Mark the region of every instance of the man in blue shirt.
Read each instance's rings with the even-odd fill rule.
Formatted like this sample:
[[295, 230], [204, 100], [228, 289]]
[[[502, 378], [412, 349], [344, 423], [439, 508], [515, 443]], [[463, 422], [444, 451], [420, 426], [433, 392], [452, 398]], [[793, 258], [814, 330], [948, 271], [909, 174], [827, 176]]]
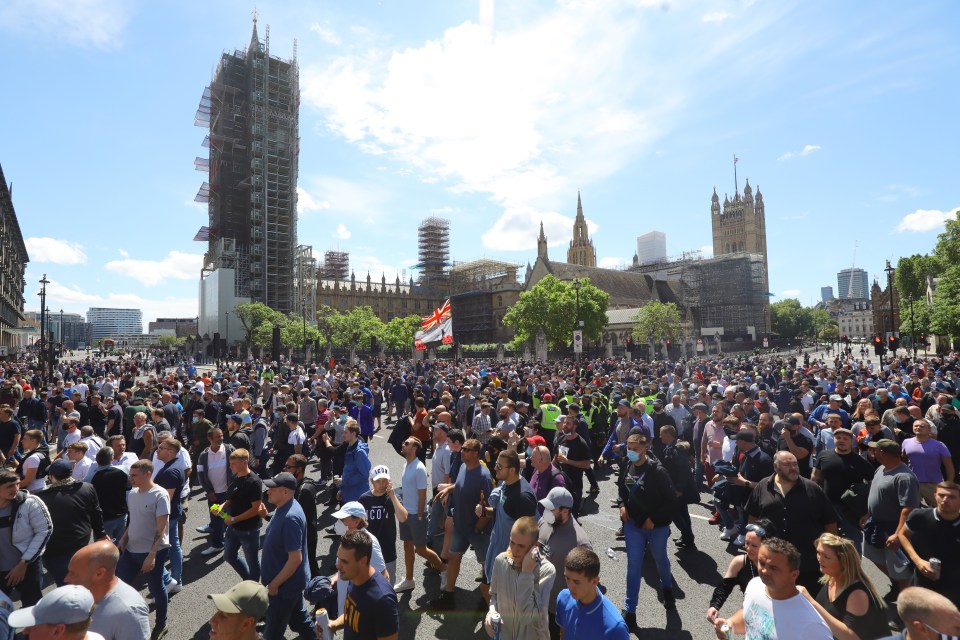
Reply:
[[[314, 625], [305, 608], [302, 593], [309, 578], [306, 559], [307, 530], [305, 514], [294, 498], [298, 482], [292, 474], [283, 472], [273, 478], [264, 481], [269, 501], [277, 507], [267, 528], [262, 550], [261, 571], [261, 581], [268, 589], [268, 604], [264, 634], [266, 640], [283, 640], [287, 625], [301, 635], [313, 635]], [[265, 516], [266, 509], [261, 504], [261, 516]]]
[[565, 559], [564, 577], [568, 586], [557, 595], [556, 624], [563, 632], [564, 640], [594, 639], [600, 637], [610, 640], [629, 640], [629, 630], [616, 606], [600, 592], [598, 586], [599, 582], [600, 560], [596, 553], [583, 545], [572, 549]]

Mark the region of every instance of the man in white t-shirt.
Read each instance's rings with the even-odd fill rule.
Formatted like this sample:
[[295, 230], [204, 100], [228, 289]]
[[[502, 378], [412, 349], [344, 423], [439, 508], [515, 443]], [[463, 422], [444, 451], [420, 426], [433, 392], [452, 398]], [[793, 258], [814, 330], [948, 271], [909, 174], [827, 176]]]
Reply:
[[116, 573], [119, 578], [129, 584], [135, 581], [141, 573], [146, 575], [149, 590], [156, 603], [156, 623], [151, 638], [157, 639], [166, 633], [168, 596], [163, 579], [163, 570], [169, 554], [169, 535], [168, 524], [170, 512], [170, 497], [166, 489], [154, 483], [152, 479], [153, 465], [149, 460], [139, 460], [130, 467], [130, 480], [133, 487], [128, 496], [129, 525], [119, 541], [121, 555]]
[[62, 429], [61, 429], [58, 440], [58, 450], [57, 459], [61, 457], [65, 456], [65, 452], [69, 445], [80, 441], [81, 435], [79, 428], [79, 417], [65, 416]]
[[726, 637], [720, 629], [726, 624], [737, 634], [746, 634], [747, 640], [831, 640], [833, 636], [829, 628], [814, 607], [797, 588], [796, 581], [799, 575], [800, 553], [793, 544], [777, 538], [768, 538], [763, 541], [758, 557], [759, 577], [750, 581], [745, 592], [743, 608], [729, 618], [718, 618], [714, 625], [717, 637], [722, 640]]

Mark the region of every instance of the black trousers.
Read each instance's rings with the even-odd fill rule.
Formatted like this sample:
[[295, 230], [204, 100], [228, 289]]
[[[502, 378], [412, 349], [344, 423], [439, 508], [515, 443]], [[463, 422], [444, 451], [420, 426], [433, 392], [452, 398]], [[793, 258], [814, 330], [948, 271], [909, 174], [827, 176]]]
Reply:
[[7, 586], [6, 579], [9, 572], [5, 571], [0, 572], [0, 588], [5, 594], [14, 599], [13, 594], [15, 590], [19, 592], [21, 601], [23, 607], [33, 606], [39, 601], [42, 596], [42, 563], [39, 559], [27, 565], [23, 580], [17, 585], [13, 587]]

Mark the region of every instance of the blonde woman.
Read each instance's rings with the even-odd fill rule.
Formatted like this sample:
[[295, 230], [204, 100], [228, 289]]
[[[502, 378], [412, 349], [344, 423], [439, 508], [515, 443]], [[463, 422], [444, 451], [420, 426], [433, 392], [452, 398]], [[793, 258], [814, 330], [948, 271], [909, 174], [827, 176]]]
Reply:
[[[862, 640], [871, 640], [887, 637], [890, 632], [888, 628], [884, 602], [862, 569], [861, 559], [853, 543], [848, 539], [829, 533], [823, 533], [817, 541], [817, 558], [823, 575], [820, 581], [822, 586], [815, 600], [827, 613]], [[824, 616], [836, 637], [842, 638], [828, 618]]]
[[490, 608], [484, 623], [489, 636], [494, 637], [495, 633], [491, 623], [493, 616], [500, 615], [499, 640], [550, 640], [548, 617], [549, 598], [555, 577], [555, 568], [548, 558], [543, 557], [538, 550], [539, 528], [535, 518], [526, 516], [518, 519], [511, 528], [509, 548], [494, 559], [490, 590]]

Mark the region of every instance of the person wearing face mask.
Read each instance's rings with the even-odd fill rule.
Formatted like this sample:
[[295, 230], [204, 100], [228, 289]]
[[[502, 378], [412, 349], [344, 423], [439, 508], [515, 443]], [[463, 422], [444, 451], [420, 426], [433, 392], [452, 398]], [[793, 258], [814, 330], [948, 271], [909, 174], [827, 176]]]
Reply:
[[[560, 485], [551, 489], [545, 498], [539, 500], [539, 506], [542, 510], [542, 515], [539, 521], [539, 542], [547, 548], [547, 557], [558, 573], [562, 574], [566, 557], [572, 549], [580, 546], [592, 549], [590, 537], [571, 514], [573, 503], [573, 497], [567, 489]], [[558, 629], [555, 622], [557, 597], [566, 586], [564, 580], [555, 580], [552, 587], [548, 606], [551, 635], [555, 637]]]
[[654, 558], [661, 585], [660, 598], [667, 610], [675, 609], [675, 597], [673, 591], [673, 580], [666, 548], [677, 500], [676, 492], [667, 470], [656, 460], [647, 456], [648, 439], [642, 434], [633, 434], [627, 438], [627, 463], [622, 467], [617, 484], [622, 504], [620, 508], [620, 518], [623, 524], [627, 552], [626, 597], [623, 613], [624, 622], [632, 629], [637, 625], [636, 614], [644, 556], [648, 545]]
[[[346, 503], [332, 515], [336, 520], [334, 527], [336, 535], [342, 538], [347, 532], [364, 530], [370, 538], [372, 543], [372, 550], [370, 560], [370, 566], [388, 580], [390, 580], [380, 543], [367, 527], [367, 512], [360, 502], [353, 501]], [[347, 594], [349, 581], [341, 581], [337, 572], [330, 578], [331, 586], [337, 589], [338, 603], [338, 610], [343, 612]]]

